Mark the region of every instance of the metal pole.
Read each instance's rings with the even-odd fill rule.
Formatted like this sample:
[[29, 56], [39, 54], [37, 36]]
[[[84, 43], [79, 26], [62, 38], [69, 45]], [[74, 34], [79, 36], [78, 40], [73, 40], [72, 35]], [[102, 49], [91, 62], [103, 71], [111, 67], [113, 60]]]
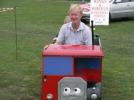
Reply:
[[16, 61], [18, 58], [18, 42], [17, 44], [18, 40], [18, 38], [17, 34], [18, 36], [17, 31], [17, 26], [16, 13], [16, 7], [14, 7], [14, 23], [15, 27], [14, 25], [15, 29], [16, 41]]
[[92, 36], [92, 40], [93, 50], [94, 48], [94, 29], [93, 20], [91, 20], [91, 26]]

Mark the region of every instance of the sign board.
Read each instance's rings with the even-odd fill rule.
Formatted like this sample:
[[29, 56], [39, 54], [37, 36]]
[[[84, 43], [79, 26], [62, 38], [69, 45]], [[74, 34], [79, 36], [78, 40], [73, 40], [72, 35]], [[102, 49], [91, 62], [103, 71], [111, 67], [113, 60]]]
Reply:
[[90, 11], [91, 9], [90, 18], [90, 22], [93, 21], [94, 23], [94, 25], [109, 25], [109, 0], [91, 0], [91, 4], [90, 5], [91, 7]]

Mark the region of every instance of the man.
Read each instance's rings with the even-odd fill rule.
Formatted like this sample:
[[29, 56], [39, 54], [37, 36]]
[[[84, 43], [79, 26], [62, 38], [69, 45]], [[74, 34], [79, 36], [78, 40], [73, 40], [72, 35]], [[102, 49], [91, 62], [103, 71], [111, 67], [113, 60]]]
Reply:
[[57, 37], [56, 43], [59, 44], [64, 44], [79, 45], [92, 45], [92, 38], [91, 29], [86, 25], [80, 21], [83, 13], [82, 14], [82, 10], [81, 7], [77, 4], [72, 4], [70, 7], [69, 11], [68, 11], [71, 22], [67, 23], [63, 25], [62, 26], [59, 32], [58, 39]]

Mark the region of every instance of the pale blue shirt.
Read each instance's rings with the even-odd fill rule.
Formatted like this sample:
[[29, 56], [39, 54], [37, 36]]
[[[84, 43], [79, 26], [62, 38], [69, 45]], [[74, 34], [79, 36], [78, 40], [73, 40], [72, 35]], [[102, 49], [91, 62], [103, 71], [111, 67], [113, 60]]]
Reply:
[[63, 44], [67, 44], [76, 45], [78, 44], [83, 45], [92, 45], [92, 36], [91, 29], [86, 25], [82, 22], [80, 22], [80, 25], [76, 32], [75, 33], [72, 26], [72, 22], [68, 22], [70, 23], [67, 23], [63, 25], [62, 26], [59, 32], [58, 39], [57, 37], [57, 42], [59, 42]]

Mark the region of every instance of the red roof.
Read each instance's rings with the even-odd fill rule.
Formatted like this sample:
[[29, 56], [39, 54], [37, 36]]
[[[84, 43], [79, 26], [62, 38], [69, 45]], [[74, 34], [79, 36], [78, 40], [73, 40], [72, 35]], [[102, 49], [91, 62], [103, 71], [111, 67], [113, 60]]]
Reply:
[[94, 45], [96, 46], [79, 45], [62, 45], [50, 44], [47, 49], [43, 49], [42, 53], [44, 57], [44, 55], [62, 56], [92, 56], [90, 57], [94, 56], [92, 57], [99, 56], [97, 57], [101, 56], [99, 57], [103, 56], [102, 48], [99, 46]]

